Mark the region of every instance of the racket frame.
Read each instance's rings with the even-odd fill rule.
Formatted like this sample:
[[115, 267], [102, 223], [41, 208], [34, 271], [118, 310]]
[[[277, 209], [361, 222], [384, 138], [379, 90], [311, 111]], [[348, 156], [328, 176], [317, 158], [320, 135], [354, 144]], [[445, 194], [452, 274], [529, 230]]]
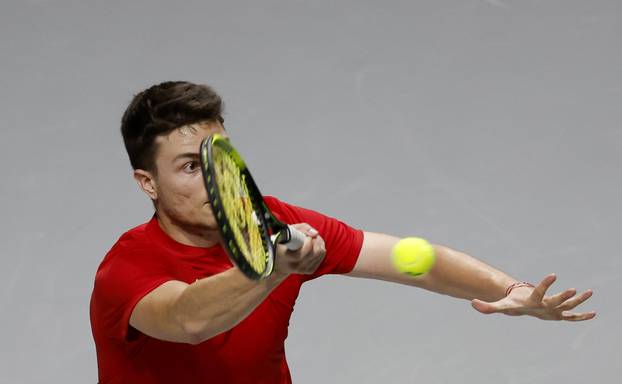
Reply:
[[[211, 208], [218, 225], [218, 229], [222, 238], [224, 249], [234, 264], [250, 279], [257, 280], [268, 277], [273, 272], [276, 253], [275, 244], [289, 241], [291, 236], [288, 226], [277, 219], [267, 206], [249, 170], [241, 156], [225, 136], [218, 134], [213, 134], [201, 141], [199, 155], [204, 182]], [[266, 253], [266, 263], [263, 273], [256, 271], [246, 259], [231, 229], [231, 225], [223, 205], [218, 185], [215, 166], [213, 166], [214, 146], [218, 147], [226, 152], [233, 159], [246, 183], [250, 199], [261, 227], [262, 242]]]

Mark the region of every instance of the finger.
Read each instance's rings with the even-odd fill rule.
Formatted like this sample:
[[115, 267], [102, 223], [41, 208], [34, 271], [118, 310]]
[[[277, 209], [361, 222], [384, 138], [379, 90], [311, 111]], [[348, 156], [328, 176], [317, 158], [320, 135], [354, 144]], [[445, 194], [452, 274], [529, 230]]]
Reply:
[[535, 288], [530, 297], [532, 301], [541, 302], [543, 299], [545, 294], [549, 287], [553, 284], [556, 279], [556, 274], [550, 274], [544, 278]]
[[318, 231], [309, 224], [307, 223], [296, 223], [298, 224], [293, 224], [294, 227], [306, 235], [311, 237], [315, 237], [318, 235]]
[[297, 255], [299, 260], [302, 260], [307, 257], [308, 254], [312, 252], [313, 248], [313, 238], [309, 237], [306, 237], [302, 247], [301, 248]]
[[566, 312], [562, 312], [562, 319], [566, 321], [583, 321], [592, 319], [596, 316], [596, 312], [592, 311], [591, 312], [579, 313], [573, 313], [565, 311]]
[[315, 260], [314, 256], [315, 252], [314, 250], [314, 246], [312, 244], [312, 248], [308, 254], [304, 255], [304, 257], [300, 260], [299, 264], [299, 268], [300, 273], [306, 273]]
[[576, 295], [576, 289], [572, 288], [570, 288], [558, 294], [548, 297], [544, 297], [543, 301], [546, 305], [552, 307], [556, 307], [572, 297]]
[[315, 273], [320, 266], [322, 262], [324, 259], [324, 257], [319, 257], [315, 259], [313, 259], [313, 260], [306, 269], [305, 272], [307, 274], [311, 274]]
[[308, 273], [313, 273], [321, 263], [324, 259], [325, 253], [324, 243], [321, 237], [319, 237], [313, 240], [313, 248], [310, 254], [304, 262], [304, 264], [302, 267], [303, 270]]
[[565, 311], [571, 310], [591, 297], [594, 291], [588, 290], [586, 291], [580, 295], [567, 300], [555, 307], [557, 308], [557, 309]]
[[305, 237], [304, 243], [303, 243], [302, 247], [297, 250], [291, 250], [287, 249], [284, 245], [278, 245], [278, 246], [286, 256], [289, 260], [298, 263], [312, 250], [312, 239], [309, 237]]
[[311, 227], [308, 223], [304, 222], [300, 223], [298, 223], [292, 224], [292, 226], [299, 230], [304, 232], [305, 231], [309, 228]]
[[317, 240], [309, 237], [306, 237], [302, 247], [296, 251], [288, 251], [287, 255], [289, 268], [293, 269], [298, 273], [306, 273], [306, 271], [310, 262], [313, 258], [314, 244]]
[[509, 309], [510, 307], [509, 303], [505, 300], [501, 300], [496, 302], [487, 302], [477, 299], [473, 299], [471, 302], [472, 307], [478, 311], [485, 314], [490, 314], [494, 313], [503, 312]]

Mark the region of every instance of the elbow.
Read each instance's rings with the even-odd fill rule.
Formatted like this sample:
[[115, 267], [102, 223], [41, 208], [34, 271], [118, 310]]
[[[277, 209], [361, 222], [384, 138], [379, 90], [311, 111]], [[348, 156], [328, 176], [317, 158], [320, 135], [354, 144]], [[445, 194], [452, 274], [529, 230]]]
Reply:
[[194, 346], [198, 345], [207, 340], [208, 339], [203, 337], [199, 334], [187, 334], [186, 339], [186, 344], [189, 344]]
[[186, 344], [197, 345], [212, 337], [211, 327], [214, 323], [211, 318], [211, 316], [206, 316], [204, 313], [202, 316], [198, 316], [188, 313], [177, 301], [176, 305], [171, 308], [169, 314], [177, 334], [177, 341]]
[[239, 321], [233, 323], [225, 317], [217, 316], [211, 319], [199, 321], [195, 320], [191, 321], [185, 321], [182, 328], [186, 339], [186, 343], [194, 345], [197, 345], [219, 334], [229, 330], [239, 323]]
[[212, 319], [210, 320], [186, 320], [181, 322], [181, 328], [184, 335], [184, 342], [193, 345], [197, 345], [231, 328], [232, 327], [226, 327], [222, 322], [217, 319]]
[[197, 345], [210, 338], [206, 325], [202, 322], [190, 321], [186, 321], [181, 323], [181, 327], [183, 336], [183, 342], [189, 344], [193, 345]]

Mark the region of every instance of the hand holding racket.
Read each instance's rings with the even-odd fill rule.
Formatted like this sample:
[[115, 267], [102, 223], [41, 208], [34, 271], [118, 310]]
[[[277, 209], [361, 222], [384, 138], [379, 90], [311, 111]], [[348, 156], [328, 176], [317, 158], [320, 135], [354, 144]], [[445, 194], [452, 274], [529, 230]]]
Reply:
[[233, 263], [250, 279], [262, 279], [270, 275], [274, 268], [276, 244], [283, 244], [290, 251], [299, 250], [304, 243], [306, 235], [294, 227], [277, 220], [267, 206], [244, 161], [226, 137], [215, 133], [202, 141], [199, 154], [204, 182], [211, 205], [223, 242], [223, 246]]
[[279, 244], [276, 248], [283, 248], [277, 251], [275, 255], [275, 271], [284, 273], [311, 274], [315, 272], [325, 257], [325, 244], [323, 239], [316, 230], [306, 223], [300, 223], [291, 225], [297, 230], [306, 234], [307, 239], [301, 249], [297, 251], [288, 251], [286, 247]]

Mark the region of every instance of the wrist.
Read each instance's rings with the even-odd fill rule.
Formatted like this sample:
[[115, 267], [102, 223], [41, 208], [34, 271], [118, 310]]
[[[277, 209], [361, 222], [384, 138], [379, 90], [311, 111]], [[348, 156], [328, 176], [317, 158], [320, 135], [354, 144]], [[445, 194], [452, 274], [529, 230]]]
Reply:
[[289, 276], [289, 273], [285, 273], [277, 271], [275, 271], [267, 277], [266, 280], [269, 284], [277, 286]]
[[525, 287], [534, 288], [536, 287], [532, 284], [528, 282], [520, 281], [522, 282], [515, 282], [507, 286], [504, 297], [506, 297], [515, 289]]

